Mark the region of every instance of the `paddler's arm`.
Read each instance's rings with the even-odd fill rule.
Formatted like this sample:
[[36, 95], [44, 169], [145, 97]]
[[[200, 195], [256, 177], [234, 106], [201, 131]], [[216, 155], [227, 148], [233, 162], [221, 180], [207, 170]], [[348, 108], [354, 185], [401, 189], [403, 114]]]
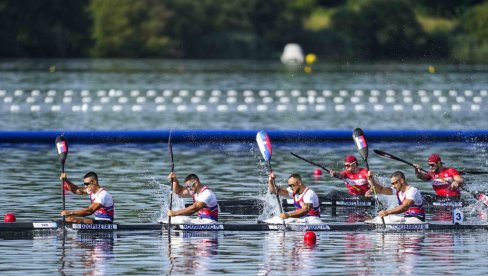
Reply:
[[175, 172], [171, 172], [167, 177], [173, 187], [173, 191], [180, 196], [188, 196], [189, 194], [188, 190], [182, 186], [180, 185]]
[[186, 216], [191, 215], [206, 207], [206, 204], [202, 201], [198, 201], [183, 209], [178, 210], [174, 211], [175, 210], [169, 210], [167, 214], [171, 217], [178, 216]]
[[281, 188], [276, 185], [275, 184], [275, 177], [276, 177], [274, 173], [272, 173], [269, 175], [268, 182], [268, 189], [270, 193], [275, 194], [275, 186], [278, 191], [278, 194], [285, 197], [289, 196], [288, 190], [286, 189]]
[[414, 204], [414, 200], [410, 199], [405, 199], [403, 202], [403, 204], [395, 207], [391, 209], [381, 211], [377, 214], [381, 217], [387, 216], [391, 214], [400, 214], [406, 211], [410, 208], [410, 206]]
[[280, 214], [280, 218], [282, 219], [291, 218], [298, 218], [303, 216], [309, 212], [312, 208], [312, 204], [310, 203], [304, 203], [301, 209], [297, 209], [297, 210], [285, 213]]
[[388, 195], [392, 195], [393, 193], [391, 188], [382, 186], [378, 182], [377, 184], [377, 180], [374, 176], [373, 172], [371, 171], [368, 172], [368, 177], [367, 177], [369, 185], [371, 186], [371, 189], [375, 189], [376, 193], [378, 193]]
[[345, 175], [340, 172], [335, 171], [331, 170], [329, 171], [330, 175], [330, 176], [340, 179], [344, 179], [345, 177]]
[[417, 178], [423, 180], [423, 181], [427, 181], [430, 180], [429, 174], [422, 172], [421, 169], [422, 169], [420, 165], [418, 164], [414, 164], [415, 170], [415, 174]]
[[64, 182], [71, 192], [79, 195], [83, 195], [87, 194], [86, 189], [78, 186], [73, 183], [67, 178], [67, 174], [65, 173], [61, 173], [60, 178], [60, 180]]
[[91, 215], [101, 208], [102, 205], [99, 203], [95, 202], [91, 204], [90, 203], [89, 207], [71, 211], [72, 210], [64, 210], [61, 212], [61, 216], [79, 216], [83, 217]]
[[456, 175], [452, 178], [455, 180], [451, 183], [451, 188], [453, 189], [457, 189], [461, 188], [464, 184], [464, 180], [462, 176], [458, 175]]

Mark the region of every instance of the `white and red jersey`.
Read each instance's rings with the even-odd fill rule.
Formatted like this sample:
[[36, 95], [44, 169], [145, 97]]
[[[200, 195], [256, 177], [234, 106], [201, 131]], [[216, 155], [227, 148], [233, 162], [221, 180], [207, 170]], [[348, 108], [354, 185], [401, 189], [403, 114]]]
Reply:
[[345, 178], [344, 180], [345, 184], [349, 191], [350, 196], [351, 195], [358, 196], [364, 196], [369, 189], [369, 184], [367, 179], [368, 171], [366, 168], [359, 168], [359, 171], [356, 173], [352, 173], [346, 170], [342, 171], [341, 174], [343, 174]]
[[214, 193], [206, 186], [204, 186], [200, 191], [200, 193], [194, 193], [193, 198], [194, 202], [200, 201], [205, 203], [206, 205], [207, 206], [198, 211], [197, 215], [198, 213], [199, 218], [208, 218], [213, 220], [218, 221], [218, 204], [217, 199]]
[[393, 193], [395, 193], [397, 197], [398, 203], [401, 206], [406, 199], [413, 200], [414, 203], [403, 213], [405, 217], [416, 217], [424, 221], [425, 219], [425, 209], [423, 206], [423, 199], [421, 193], [415, 187], [409, 186], [406, 192], [398, 191], [396, 189], [392, 188]]
[[114, 218], [115, 211], [113, 199], [109, 192], [102, 188], [100, 188], [96, 194], [95, 192], [95, 194], [91, 192], [89, 193], [90, 197], [92, 203], [97, 203], [101, 204], [101, 206], [94, 214], [95, 220], [108, 220], [112, 222], [113, 222]]
[[306, 188], [302, 194], [294, 194], [291, 188], [287, 188], [288, 193], [290, 197], [293, 197], [295, 207], [298, 210], [302, 208], [304, 203], [308, 204], [312, 204], [312, 207], [307, 214], [306, 213], [303, 217], [309, 216], [313, 216], [320, 217], [320, 205], [318, 197], [316, 193], [312, 190], [308, 188]]
[[428, 174], [428, 180], [430, 180], [433, 188], [435, 192], [438, 196], [449, 197], [460, 196], [461, 194], [459, 189], [451, 189], [451, 184], [454, 180], [454, 176], [460, 175], [458, 171], [453, 168], [445, 168], [437, 174], [431, 171]]

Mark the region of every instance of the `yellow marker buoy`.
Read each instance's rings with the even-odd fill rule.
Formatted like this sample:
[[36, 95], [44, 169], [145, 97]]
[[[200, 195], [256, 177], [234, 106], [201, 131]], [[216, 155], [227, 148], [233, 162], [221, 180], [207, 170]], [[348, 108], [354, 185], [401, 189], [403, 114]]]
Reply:
[[432, 74], [436, 73], [436, 68], [433, 66], [428, 66], [428, 72]]
[[308, 74], [312, 72], [312, 67], [307, 65], [307, 66], [304, 67], [304, 72]]
[[310, 53], [306, 55], [305, 60], [307, 64], [313, 64], [316, 60], [317, 58], [315, 54], [311, 53]]
[[51, 65], [49, 68], [49, 72], [52, 73], [56, 71], [56, 66], [55, 65]]

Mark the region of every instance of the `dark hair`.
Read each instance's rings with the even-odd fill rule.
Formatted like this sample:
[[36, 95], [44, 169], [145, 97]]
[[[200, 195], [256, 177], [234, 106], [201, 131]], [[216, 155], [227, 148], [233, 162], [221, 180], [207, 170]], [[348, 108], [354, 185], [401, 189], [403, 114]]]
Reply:
[[82, 178], [91, 178], [97, 181], [98, 184], [98, 177], [96, 173], [94, 172], [89, 172]]
[[197, 180], [199, 183], [199, 179], [197, 175], [195, 174], [190, 174], [186, 176], [184, 180], [184, 182], [186, 182], [193, 179]]
[[393, 172], [390, 176], [390, 178], [395, 177], [399, 177], [405, 180], [405, 176], [403, 172], [399, 171], [397, 171]]
[[288, 178], [288, 179], [292, 178], [299, 179], [297, 180], [302, 181], [301, 177], [298, 173], [295, 173], [291, 174]]

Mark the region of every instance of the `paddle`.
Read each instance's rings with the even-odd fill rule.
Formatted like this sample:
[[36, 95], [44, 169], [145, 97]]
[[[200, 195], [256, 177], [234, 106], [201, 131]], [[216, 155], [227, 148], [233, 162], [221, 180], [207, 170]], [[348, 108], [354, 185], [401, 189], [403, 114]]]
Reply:
[[[374, 152], [379, 155], [382, 156], [401, 162], [413, 167], [416, 168], [414, 164], [403, 159], [393, 155], [380, 150], [375, 149]], [[463, 187], [460, 187], [462, 190], [467, 192], [471, 195], [477, 200], [481, 200], [486, 204], [488, 205], [488, 202], [486, 202], [483, 200], [487, 197], [482, 193], [481, 193], [478, 195], [468, 190]], [[429, 172], [423, 169], [419, 169], [423, 172], [427, 173]]]
[[[63, 174], [65, 172], [64, 168], [66, 159], [67, 159], [68, 153], [68, 141], [62, 134], [55, 139], [55, 144], [57, 149], [58, 157], [59, 160], [61, 164], [61, 169]], [[65, 181], [61, 180], [61, 184], [62, 202], [62, 210], [65, 210], [65, 195], [64, 182]], [[63, 227], [65, 220], [65, 216], [63, 216]]]
[[[353, 130], [353, 134], [352, 136], [358, 150], [361, 156], [365, 163], [367, 169], [369, 172], [369, 165], [367, 160], [368, 156], [368, 147], [366, 139], [363, 132], [360, 128], [357, 128]], [[383, 205], [382, 204], [379, 200], [374, 185], [372, 185], [373, 192], [375, 196], [375, 200], [378, 206], [382, 209], [384, 209]], [[381, 217], [382, 222], [384, 227], [386, 227], [384, 217]]]
[[[171, 139], [171, 131], [170, 131], [168, 139], [168, 149], [170, 161], [170, 166], [171, 172], [174, 172], [174, 163], [172, 146]], [[169, 180], [170, 184], [170, 194], [169, 207], [169, 211], [172, 211], [173, 191], [173, 183], [171, 179]], [[170, 240], [171, 224], [171, 216], [168, 216], [168, 237]]]
[[300, 156], [299, 155], [292, 152], [289, 153], [294, 156], [295, 156], [295, 157], [304, 161], [308, 163], [319, 167], [323, 169], [328, 173], [330, 173], [330, 169], [320, 164], [305, 158]]
[[[272, 154], [272, 149], [271, 142], [267, 133], [263, 130], [262, 130], [257, 133], [256, 138], [257, 143], [263, 157], [267, 163], [269, 171], [269, 174], [273, 173], [272, 172], [271, 164], [270, 162]], [[282, 214], [283, 210], [276, 185], [274, 181], [275, 180], [272, 180], [272, 184], [274, 188], [279, 208], [280, 214]], [[282, 221], [284, 229], [284, 231], [286, 227], [285, 223], [285, 220]]]

